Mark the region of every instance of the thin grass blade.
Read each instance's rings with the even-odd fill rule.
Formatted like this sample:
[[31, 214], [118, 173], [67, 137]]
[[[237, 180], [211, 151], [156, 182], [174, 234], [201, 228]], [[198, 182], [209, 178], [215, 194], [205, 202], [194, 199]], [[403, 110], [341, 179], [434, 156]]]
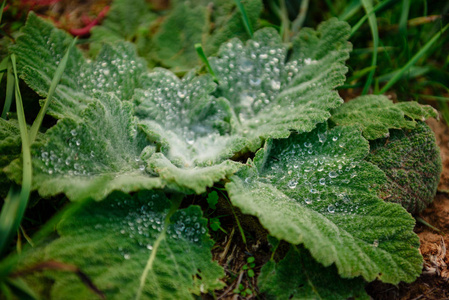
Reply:
[[26, 209], [31, 189], [32, 179], [32, 170], [31, 157], [28, 133], [23, 106], [22, 100], [19, 87], [16, 64], [16, 58], [14, 54], [11, 55], [12, 66], [14, 71], [15, 83], [15, 89], [16, 107], [22, 144], [22, 160], [23, 164], [22, 187], [12, 187], [10, 191], [0, 214], [0, 254], [6, 249], [9, 241], [17, 231], [18, 229]]
[[243, 23], [244, 23], [245, 28], [249, 36], [252, 38], [254, 33], [252, 26], [249, 20], [248, 16], [244, 7], [241, 2], [241, 0], [235, 0], [235, 2], [241, 14]]
[[14, 77], [12, 73], [12, 68], [10, 64], [8, 64], [7, 70], [7, 74], [6, 81], [7, 79], [6, 86], [6, 90], [5, 101], [2, 113], [1, 118], [6, 119], [7, 115], [7, 114], [10, 110], [10, 107], [12, 102], [14, 91]]
[[[396, 0], [387, 0], [379, 3], [368, 13], [367, 13], [352, 27], [350, 35], [352, 37], [369, 17], [373, 14], [385, 7], [387, 5]], [[344, 20], [346, 19], [341, 19]]]
[[199, 57], [201, 60], [206, 66], [209, 72], [212, 76], [215, 82], [218, 82], [218, 80], [213, 69], [212, 68], [205, 54], [201, 44], [199, 43], [197, 44], [195, 44], [195, 48]]
[[4, 0], [2, 3], [1, 7], [0, 8], [0, 25], [1, 23], [3, 14], [3, 10], [4, 10], [6, 4], [6, 0]]
[[64, 72], [69, 57], [70, 51], [76, 43], [77, 39], [75, 38], [72, 42], [67, 49], [65, 54], [58, 66], [55, 73], [51, 83], [47, 97], [36, 118], [31, 127], [29, 136], [30, 140], [30, 144], [32, 144], [36, 137], [43, 120], [52, 98], [56, 88]]
[[[373, 39], [373, 51], [371, 67], [377, 67], [377, 51], [379, 44], [379, 39], [377, 23], [375, 12], [369, 15], [368, 20], [370, 27]], [[363, 89], [362, 94], [363, 95], [367, 93], [372, 83], [375, 71], [375, 68], [369, 72], [368, 77]], [[372, 11], [373, 11], [372, 0], [361, 0], [362, 4], [365, 10], [367, 15]]]
[[420, 51], [419, 51], [409, 60], [405, 66], [401, 68], [389, 82], [379, 91], [379, 95], [380, 94], [384, 93], [400, 79], [404, 73], [408, 70], [422, 57], [423, 57], [441, 36], [449, 27], [449, 24], [448, 24], [443, 28], [436, 34], [422, 47]]

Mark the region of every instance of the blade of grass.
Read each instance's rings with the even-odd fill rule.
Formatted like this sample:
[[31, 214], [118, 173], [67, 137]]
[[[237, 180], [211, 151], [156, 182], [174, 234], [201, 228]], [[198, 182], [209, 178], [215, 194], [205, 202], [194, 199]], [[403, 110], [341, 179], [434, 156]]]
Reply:
[[1, 7], [0, 8], [0, 24], [1, 24], [3, 12], [4, 8], [6, 4], [6, 0], [4, 0], [2, 3]]
[[50, 103], [56, 88], [64, 72], [69, 56], [70, 51], [75, 44], [77, 40], [76, 37], [68, 47], [64, 56], [61, 60], [57, 68], [51, 83], [46, 99], [30, 129], [29, 139], [31, 145], [33, 143], [36, 137]]
[[407, 25], [410, 7], [410, 0], [403, 0], [402, 2], [402, 6], [401, 15], [399, 23], [399, 31], [402, 36], [406, 36], [407, 34]]
[[[368, 20], [370, 27], [373, 39], [373, 51], [371, 67], [376, 67], [377, 67], [377, 50], [379, 43], [379, 39], [377, 23], [376, 17], [375, 13], [373, 13], [369, 15]], [[363, 89], [362, 94], [363, 95], [367, 93], [371, 85], [374, 76], [375, 70], [375, 68], [373, 68], [369, 73]], [[372, 1], [373, 0], [361, 0], [363, 6], [366, 12], [366, 14], [370, 14], [368, 13], [373, 10]]]
[[421, 50], [416, 53], [407, 63], [407, 64], [398, 71], [393, 78], [391, 78], [389, 82], [379, 91], [379, 95], [380, 94], [384, 93], [400, 79], [404, 73], [408, 70], [423, 56], [424, 56], [431, 47], [440, 37], [449, 27], [449, 24], [448, 24], [443, 28], [428, 41], [421, 49]]
[[251, 24], [249, 21], [249, 19], [245, 9], [241, 2], [241, 0], [235, 0], [235, 2], [241, 14], [243, 23], [248, 34], [252, 39], [253, 35], [253, 29]]
[[23, 164], [22, 185], [20, 189], [17, 187], [12, 187], [5, 201], [5, 203], [0, 214], [0, 253], [2, 253], [6, 248], [10, 239], [17, 231], [26, 209], [31, 189], [32, 179], [32, 170], [31, 157], [28, 133], [21, 96], [19, 88], [16, 64], [16, 58], [14, 54], [11, 54], [11, 59], [14, 72], [15, 82], [15, 91], [16, 107], [22, 144], [22, 160]]
[[373, 14], [380, 10], [386, 6], [391, 2], [396, 1], [394, 0], [387, 0], [379, 3], [368, 13], [365, 14], [351, 29], [350, 37], [352, 37], [369, 17]]
[[302, 0], [301, 3], [299, 13], [297, 17], [292, 23], [292, 28], [291, 30], [292, 34], [290, 35], [295, 36], [298, 32], [299, 30], [302, 26], [305, 20], [307, 13], [309, 4], [309, 0]]
[[201, 44], [199, 43], [194, 46], [200, 59], [201, 59], [206, 66], [209, 72], [212, 76], [214, 81], [218, 84], [218, 80], [215, 73], [210, 64], [205, 54]]
[[6, 74], [8, 65], [9, 63], [10, 58], [8, 56], [4, 58], [0, 63], [0, 81], [1, 83], [4, 74]]
[[350, 18], [357, 13], [357, 11], [361, 8], [361, 4], [359, 0], [352, 0], [346, 7], [344, 11], [342, 12], [338, 18], [343, 21], [347, 21]]
[[280, 0], [281, 20], [281, 29], [280, 34], [282, 37], [284, 42], [288, 42], [290, 38], [290, 30], [289, 32], [290, 26], [290, 20], [289, 20], [287, 7], [285, 1], [286, 0]]
[[12, 73], [12, 68], [10, 64], [8, 64], [7, 71], [7, 75], [6, 80], [7, 78], [6, 87], [6, 91], [4, 107], [2, 113], [1, 118], [6, 119], [7, 115], [7, 114], [10, 110], [10, 107], [12, 102], [14, 91], [14, 77]]

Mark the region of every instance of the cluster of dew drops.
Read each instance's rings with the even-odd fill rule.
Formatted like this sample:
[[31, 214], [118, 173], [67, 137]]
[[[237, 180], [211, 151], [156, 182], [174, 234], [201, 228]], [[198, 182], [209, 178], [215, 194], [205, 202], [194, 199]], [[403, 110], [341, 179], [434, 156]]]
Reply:
[[[98, 149], [94, 136], [91, 132], [87, 133], [79, 128], [70, 130], [65, 139], [65, 145], [62, 150], [57, 147], [51, 150], [52, 146], [50, 145], [38, 151], [39, 168], [45, 173], [49, 175], [89, 176], [106, 171], [99, 168], [105, 168], [101, 164], [93, 163], [93, 161], [99, 162], [101, 160], [109, 158], [109, 154], [98, 154], [93, 149]], [[139, 156], [135, 156], [134, 160], [128, 163], [129, 166], [136, 170], [145, 171], [145, 166]], [[85, 142], [90, 137], [89, 145], [84, 147], [81, 135], [82, 135]]]
[[301, 195], [297, 202], [319, 209], [322, 213], [340, 213], [351, 214], [359, 208], [358, 206], [353, 206], [351, 200], [351, 190], [350, 185], [353, 179], [358, 176], [359, 163], [352, 158], [346, 157], [346, 143], [339, 141], [340, 133], [328, 133], [319, 132], [317, 141], [306, 140], [301, 144], [293, 144], [273, 158], [271, 162], [261, 178], [262, 181], [267, 181], [283, 190], [288, 196], [296, 198], [299, 192]]
[[[158, 203], [166, 201], [161, 194], [152, 194], [147, 201], [138, 208], [134, 207], [130, 208], [131, 202], [136, 199], [117, 199], [111, 206], [123, 209], [130, 209], [125, 217], [112, 217], [110, 222], [115, 228], [116, 224], [120, 224], [121, 229], [117, 234], [121, 235], [134, 241], [145, 251], [152, 251], [155, 241], [165, 229], [165, 219], [169, 210], [168, 208], [163, 209], [158, 207]], [[199, 212], [194, 212], [188, 213], [184, 210], [180, 210], [176, 212], [175, 216], [170, 219], [175, 221], [169, 224], [166, 229], [166, 235], [168, 239], [177, 240], [184, 240], [196, 244], [201, 247], [202, 236], [206, 233], [206, 229], [200, 221], [201, 216]], [[119, 247], [118, 249], [125, 259], [131, 259], [130, 251], [127, 251], [126, 247]], [[102, 225], [97, 225], [95, 229], [100, 229]], [[186, 251], [189, 251], [187, 246]]]
[[[220, 86], [223, 96], [239, 107], [237, 112], [241, 121], [254, 117], [260, 110], [275, 100], [283, 87], [289, 84], [296, 74], [298, 74], [302, 60], [293, 60], [285, 64], [286, 56], [286, 49], [280, 44], [276, 45], [269, 41], [273, 37], [267, 33], [267, 36], [263, 36], [260, 40], [250, 40], [245, 47], [240, 40], [234, 40], [225, 44], [220, 50], [221, 58], [211, 59], [211, 64], [218, 77]], [[304, 63], [309, 64], [317, 62], [311, 59], [306, 59]]]
[[[207, 94], [207, 89], [204, 88], [205, 80], [196, 80], [189, 77], [182, 80], [178, 79], [174, 74], [168, 71], [158, 71], [150, 75], [151, 81], [151, 86], [143, 91], [139, 96], [137, 101], [137, 114], [142, 118], [149, 118], [163, 124], [165, 128], [173, 131], [184, 138], [184, 141], [189, 145], [193, 145], [198, 138], [205, 136], [212, 136], [217, 133], [211, 127], [196, 121], [190, 110], [197, 105], [196, 101], [201, 98], [209, 98], [212, 104], [213, 98]], [[221, 110], [217, 108], [214, 116], [208, 116], [209, 119], [220, 118]]]
[[130, 59], [126, 53], [124, 53], [120, 56], [116, 56], [108, 62], [104, 61], [93, 62], [89, 59], [87, 60], [85, 65], [80, 65], [81, 71], [77, 79], [77, 85], [82, 88], [84, 92], [95, 94], [97, 92], [112, 92], [121, 99], [127, 99], [132, 95], [126, 90], [132, 90], [136, 83], [139, 70], [143, 70], [144, 66], [141, 62]]

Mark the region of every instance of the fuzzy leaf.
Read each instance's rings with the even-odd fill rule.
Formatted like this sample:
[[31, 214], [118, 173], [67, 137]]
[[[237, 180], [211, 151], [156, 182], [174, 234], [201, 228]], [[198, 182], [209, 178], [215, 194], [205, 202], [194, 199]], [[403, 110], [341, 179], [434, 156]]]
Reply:
[[385, 175], [380, 169], [364, 160], [369, 150], [368, 143], [355, 128], [348, 127], [337, 127], [327, 132], [322, 128], [307, 134], [297, 135], [283, 140], [269, 141], [266, 147], [257, 153], [253, 165], [243, 170], [226, 185], [232, 203], [245, 213], [257, 216], [270, 235], [294, 244], [303, 244], [317, 261], [327, 267], [334, 263], [342, 277], [350, 277], [363, 276], [368, 282], [377, 278], [385, 282], [394, 283], [401, 281], [412, 282], [421, 272], [422, 259], [418, 251], [419, 243], [417, 236], [413, 233], [414, 219], [398, 205], [384, 202], [376, 196], [376, 191], [385, 181]]
[[185, 72], [194, 67], [199, 65], [200, 61], [194, 47], [195, 43], [201, 43], [209, 30], [209, 25], [207, 7], [203, 6], [193, 6], [188, 2], [177, 4], [175, 7], [160, 26], [159, 31], [154, 35], [153, 40], [155, 47], [153, 48], [155, 60], [159, 61], [164, 66], [170, 68], [175, 72]]
[[132, 41], [138, 34], [139, 30], [150, 21], [154, 20], [156, 16], [152, 13], [151, 13], [145, 0], [113, 0], [111, 6], [106, 18], [103, 20], [102, 25], [93, 27], [91, 31], [91, 39], [111, 42], [122, 40]]
[[[102, 291], [107, 299], [195, 299], [192, 295], [214, 290], [223, 286], [219, 279], [225, 274], [219, 265], [212, 261], [211, 248], [213, 244], [207, 233], [207, 220], [203, 218], [200, 207], [194, 205], [180, 211], [162, 193], [145, 191], [137, 193], [132, 197], [126, 194], [115, 193], [102, 202], [91, 202], [80, 209], [73, 215], [58, 223], [56, 230], [59, 237], [35, 250], [21, 265], [29, 266], [36, 262], [57, 261], [76, 266], [90, 278], [98, 289]], [[39, 280], [34, 287], [39, 290], [45, 288], [42, 292], [47, 294], [49, 299], [96, 299], [96, 295], [83, 284], [75, 275], [66, 272], [46, 271], [43, 276], [32, 278], [26, 277], [28, 281]]]
[[370, 140], [387, 137], [389, 136], [389, 129], [413, 129], [416, 125], [415, 120], [424, 120], [430, 117], [437, 117], [438, 115], [435, 109], [429, 106], [424, 106], [414, 102], [404, 102], [395, 104], [385, 96], [381, 95], [368, 95], [359, 97], [346, 103], [335, 110], [330, 120], [337, 125], [356, 125], [362, 128], [364, 137]]
[[[247, 40], [249, 37], [245, 29], [240, 11], [235, 6], [235, 1], [219, 0], [215, 0], [214, 3], [215, 3], [213, 17], [214, 17], [215, 29], [212, 34], [207, 40], [205, 44], [205, 50], [208, 55], [215, 55], [219, 49], [220, 46], [231, 38], [237, 38], [241, 40]], [[258, 0], [240, 0], [247, 14], [249, 22], [254, 28], [258, 27], [259, 18], [264, 8], [262, 1]]]
[[[57, 87], [48, 112], [57, 118], [69, 117], [78, 121], [80, 113], [90, 103], [95, 101], [93, 98], [95, 93], [111, 92], [123, 100], [130, 100], [136, 87], [139, 87], [139, 79], [146, 70], [144, 61], [137, 57], [133, 45], [126, 43], [118, 43], [113, 46], [105, 45], [99, 54], [95, 61], [86, 60], [79, 49], [73, 48], [69, 56], [68, 62], [61, 80]], [[17, 55], [18, 66], [22, 79], [35, 91], [41, 96], [46, 97], [50, 85], [58, 64], [73, 38], [63, 31], [56, 28], [51, 24], [38, 17], [31, 11], [26, 24], [21, 30], [22, 34], [17, 40], [16, 44], [11, 47], [11, 51]]]
[[[162, 187], [162, 179], [151, 176], [144, 171], [145, 166], [143, 160], [151, 155], [155, 150], [153, 146], [149, 146], [144, 134], [137, 130], [136, 118], [132, 116], [132, 105], [128, 102], [121, 102], [113, 93], [97, 95], [102, 100], [91, 103], [81, 115], [82, 121], [78, 121], [66, 118], [60, 121], [46, 133], [47, 142], [41, 145], [37, 144], [33, 146], [34, 186], [43, 197], [64, 193], [73, 201], [81, 200], [90, 197], [96, 200], [101, 200], [114, 190], [129, 192]], [[9, 169], [12, 176], [17, 178], [20, 169], [12, 165]]]
[[150, 139], [161, 143], [162, 156], [159, 152], [149, 161], [150, 169], [155, 171], [169, 182], [177, 183], [180, 188], [187, 188], [199, 193], [203, 192], [215, 182], [236, 171], [239, 164], [229, 161], [223, 162], [237, 151], [245, 141], [241, 138], [232, 134], [232, 128], [231, 123], [232, 113], [228, 100], [221, 98], [217, 99], [210, 95], [215, 89], [215, 85], [210, 76], [193, 77], [193, 73], [187, 74], [181, 81], [172, 72], [162, 69], [158, 69], [146, 76], [145, 89], [136, 91], [133, 101], [136, 105], [135, 112], [139, 118], [143, 129]]
[[235, 38], [222, 46], [219, 53], [219, 58], [211, 58], [211, 64], [219, 80], [218, 95], [229, 99], [239, 119], [241, 125], [240, 132], [250, 140], [249, 149], [254, 151], [260, 146], [262, 141], [268, 138], [284, 138], [289, 136], [291, 129], [303, 132], [311, 131], [317, 124], [327, 120], [330, 116], [329, 109], [336, 108], [342, 101], [334, 89], [344, 82], [347, 69], [344, 65], [344, 61], [348, 58], [351, 47], [347, 42], [342, 44], [339, 37], [327, 36], [327, 31], [321, 29], [339, 25], [343, 31], [343, 36], [347, 38], [349, 34], [349, 28], [347, 24], [333, 19], [321, 25], [315, 34], [318, 38], [303, 40], [304, 44], [311, 48], [319, 45], [322, 39], [328, 42], [322, 55], [314, 57], [303, 58], [286, 61], [287, 50], [277, 32], [271, 28], [265, 28], [255, 33], [254, 38], [245, 44]]
[[370, 299], [364, 289], [365, 283], [361, 278], [351, 279], [346, 279], [340, 278], [335, 266], [325, 267], [315, 261], [306, 250], [301, 247], [296, 247], [292, 246], [285, 258], [278, 263], [270, 260], [263, 267], [260, 275], [258, 279], [258, 285], [261, 291], [267, 293], [267, 299], [329, 299], [334, 300], [338, 299], [345, 300], [350, 298], [359, 299]]
[[437, 146], [434, 134], [430, 128], [424, 122], [418, 122], [417, 126], [411, 130], [390, 130], [390, 137], [387, 139], [378, 139], [370, 142], [371, 151], [366, 160], [380, 167], [386, 174], [389, 182], [381, 188], [380, 197], [387, 201], [401, 204], [404, 207], [412, 214], [417, 214], [428, 206], [433, 200], [436, 193], [442, 169], [442, 165], [439, 148]]
[[3, 171], [3, 168], [10, 164], [14, 160], [19, 158], [21, 153], [21, 140], [19, 127], [17, 121], [7, 121], [0, 117], [0, 198], [5, 198], [7, 193], [9, 189], [10, 183], [6, 175]]

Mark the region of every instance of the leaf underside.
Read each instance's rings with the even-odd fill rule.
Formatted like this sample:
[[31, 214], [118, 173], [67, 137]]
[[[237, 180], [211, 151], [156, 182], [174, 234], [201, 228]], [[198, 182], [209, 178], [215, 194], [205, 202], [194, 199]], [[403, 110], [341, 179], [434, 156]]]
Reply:
[[232, 203], [245, 213], [257, 216], [264, 227], [275, 237], [293, 244], [303, 244], [311, 253], [314, 258], [325, 266], [335, 264], [341, 277], [352, 277], [361, 276], [368, 281], [376, 279], [390, 283], [397, 283], [401, 281], [412, 282], [421, 272], [422, 259], [418, 251], [419, 243], [417, 236], [413, 233], [414, 219], [398, 205], [384, 202], [376, 196], [376, 191], [386, 180], [384, 173], [375, 166], [363, 160], [369, 152], [368, 143], [354, 127], [337, 127], [327, 132], [324, 126], [308, 134], [296, 135], [287, 139], [269, 142], [266, 147], [257, 153], [252, 166], [240, 171], [226, 186]]
[[[222, 268], [212, 261], [211, 248], [213, 244], [207, 233], [207, 220], [202, 217], [201, 209], [197, 206], [191, 206], [185, 209], [173, 211], [173, 204], [160, 192], [140, 192], [133, 197], [119, 193], [114, 193], [102, 202], [92, 202], [58, 224], [57, 229], [58, 237], [49, 243], [38, 248], [22, 263], [22, 267], [27, 268], [37, 262], [57, 261], [76, 266], [90, 278], [98, 289], [104, 293], [107, 299], [193, 299], [192, 293], [197, 295], [223, 286], [219, 279], [224, 275]], [[30, 285], [39, 292], [47, 294], [49, 299], [97, 299], [98, 297], [73, 274], [65, 272], [45, 271], [43, 275], [35, 274], [26, 278]]]
[[366, 159], [383, 170], [387, 176], [388, 182], [381, 189], [379, 194], [384, 200], [401, 204], [404, 207], [412, 214], [417, 214], [428, 206], [433, 200], [436, 193], [442, 169], [442, 165], [439, 148], [437, 146], [434, 134], [430, 128], [423, 122], [419, 121], [414, 129], [408, 130], [390, 130], [390, 137], [386, 139], [378, 139], [370, 142], [371, 149], [369, 154]]
[[316, 262], [304, 248], [292, 246], [284, 259], [277, 263], [270, 261], [262, 268], [261, 273], [258, 279], [258, 285], [261, 291], [267, 293], [267, 299], [333, 299], [338, 299], [345, 300], [350, 298], [361, 299], [370, 299], [364, 289], [365, 283], [361, 278], [351, 279], [344, 279], [340, 278], [334, 265], [327, 268]]

